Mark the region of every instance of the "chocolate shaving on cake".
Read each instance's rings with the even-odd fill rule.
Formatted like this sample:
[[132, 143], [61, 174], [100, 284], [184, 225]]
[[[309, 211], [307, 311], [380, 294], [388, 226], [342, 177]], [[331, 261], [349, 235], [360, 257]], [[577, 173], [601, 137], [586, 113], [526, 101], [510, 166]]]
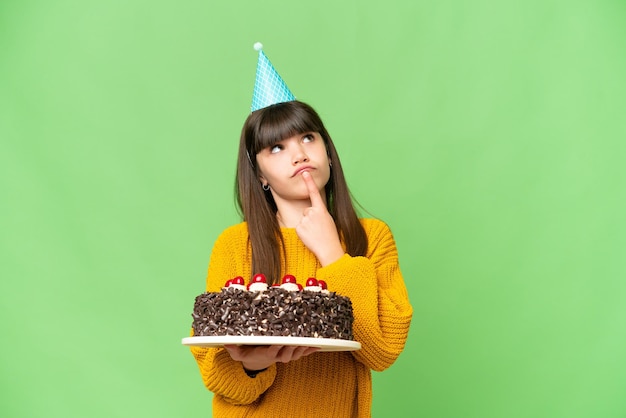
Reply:
[[334, 292], [323, 293], [305, 290], [299, 291], [290, 291], [277, 287], [272, 287], [262, 292], [252, 292], [229, 287], [218, 292], [204, 293], [196, 297], [192, 315], [193, 321], [192, 325], [195, 336], [290, 336], [352, 340], [353, 311], [350, 299], [339, 295]]

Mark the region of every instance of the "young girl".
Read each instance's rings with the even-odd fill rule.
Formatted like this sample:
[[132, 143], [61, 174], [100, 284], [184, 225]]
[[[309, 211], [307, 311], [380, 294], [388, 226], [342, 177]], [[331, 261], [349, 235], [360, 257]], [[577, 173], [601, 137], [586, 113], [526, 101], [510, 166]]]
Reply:
[[318, 114], [307, 104], [294, 100], [272, 105], [252, 112], [244, 123], [240, 141], [237, 169], [237, 195], [244, 222], [226, 229], [215, 242], [208, 270], [207, 291], [217, 292], [227, 279], [239, 276], [249, 279], [256, 273], [263, 273], [274, 283], [286, 273], [299, 278], [315, 277], [326, 281], [328, 289], [351, 299], [354, 313], [353, 334], [363, 348], [350, 352], [322, 352], [310, 347], [270, 346], [227, 346], [223, 348], [191, 347], [205, 385], [214, 394], [213, 411], [215, 417], [369, 417], [372, 397], [371, 370], [381, 371], [392, 365], [404, 348], [412, 315], [412, 309], [399, 267], [396, 245], [388, 226], [380, 220], [357, 218], [336, 149]]

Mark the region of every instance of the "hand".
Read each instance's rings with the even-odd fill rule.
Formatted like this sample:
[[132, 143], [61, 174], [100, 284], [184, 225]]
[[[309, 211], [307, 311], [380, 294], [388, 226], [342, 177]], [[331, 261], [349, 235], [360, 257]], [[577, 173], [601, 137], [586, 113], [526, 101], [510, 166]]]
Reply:
[[296, 360], [313, 353], [319, 351], [319, 347], [282, 346], [278, 345], [264, 346], [250, 346], [226, 345], [224, 346], [233, 360], [242, 362], [244, 368], [251, 371], [266, 369], [273, 364], [278, 362], [285, 363]]
[[310, 173], [304, 170], [301, 175], [307, 187], [312, 206], [305, 209], [302, 217], [295, 229], [298, 236], [308, 249], [314, 253], [322, 265], [325, 266], [339, 259], [344, 253], [333, 218], [328, 211], [325, 203]]

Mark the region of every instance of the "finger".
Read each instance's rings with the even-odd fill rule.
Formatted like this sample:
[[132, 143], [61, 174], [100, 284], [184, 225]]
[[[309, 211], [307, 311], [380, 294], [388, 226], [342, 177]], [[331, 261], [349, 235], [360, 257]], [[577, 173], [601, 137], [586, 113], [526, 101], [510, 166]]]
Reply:
[[302, 357], [307, 356], [316, 352], [318, 352], [321, 350], [320, 347], [306, 347], [306, 349], [303, 354]]
[[224, 345], [224, 347], [227, 351], [233, 360], [239, 361], [243, 359], [243, 355], [241, 346], [235, 345]]
[[284, 347], [285, 346], [279, 345], [271, 345], [273, 346], [268, 346], [266, 353], [267, 353], [268, 357], [275, 358], [277, 357], [279, 353]]
[[326, 207], [318, 188], [311, 174], [307, 171], [303, 171], [301, 175], [307, 187], [312, 207]]
[[232, 352], [239, 353], [242, 351], [242, 347], [238, 345], [232, 344], [228, 344], [230, 345], [224, 345], [224, 347], [227, 351]]
[[309, 355], [314, 353], [315, 352], [319, 351], [319, 348], [317, 347], [300, 346], [294, 351], [293, 355], [293, 359], [295, 360]]
[[297, 347], [298, 346], [284, 346], [280, 351], [277, 356], [277, 361], [284, 363], [286, 363], [292, 360], [293, 354]]
[[285, 346], [281, 352], [278, 361], [285, 363], [292, 361], [298, 360], [302, 357], [309, 355], [320, 350], [318, 347], [296, 346]]

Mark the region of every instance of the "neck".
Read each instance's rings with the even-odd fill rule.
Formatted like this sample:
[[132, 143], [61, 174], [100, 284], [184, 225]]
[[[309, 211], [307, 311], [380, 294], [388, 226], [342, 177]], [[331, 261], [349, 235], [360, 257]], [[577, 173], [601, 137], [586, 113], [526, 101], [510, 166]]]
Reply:
[[295, 228], [300, 222], [302, 218], [305, 209], [311, 206], [310, 201], [305, 200], [303, 201], [299, 201], [297, 205], [293, 202], [289, 202], [289, 204], [285, 204], [285, 202], [276, 202], [278, 210], [276, 215], [280, 226], [288, 228]]
[[[277, 214], [276, 214], [279, 225], [286, 228], [295, 228], [300, 222], [304, 214], [304, 210], [311, 207], [311, 202], [309, 199], [297, 200], [284, 200], [274, 194], [274, 198], [277, 208]], [[322, 196], [325, 202], [325, 195]]]

